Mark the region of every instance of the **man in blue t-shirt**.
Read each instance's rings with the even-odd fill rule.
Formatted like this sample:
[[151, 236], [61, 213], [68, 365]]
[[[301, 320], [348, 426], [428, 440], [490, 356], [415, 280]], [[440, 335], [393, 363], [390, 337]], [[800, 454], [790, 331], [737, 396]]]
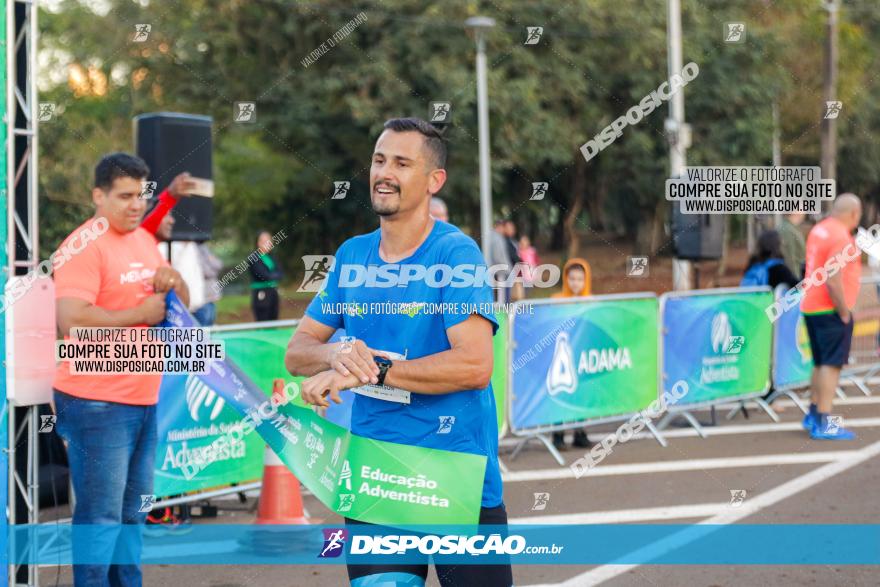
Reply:
[[[381, 222], [378, 230], [346, 240], [338, 250], [322, 291], [310, 304], [289, 345], [284, 364], [292, 374], [310, 376], [302, 385], [302, 398], [312, 405], [329, 406], [328, 399], [341, 404], [339, 390], [357, 388], [352, 407], [351, 432], [379, 440], [487, 456], [479, 524], [507, 524], [498, 462], [496, 409], [490, 382], [493, 366], [492, 338], [498, 326], [492, 311], [492, 291], [486, 283], [485, 263], [475, 242], [454, 226], [431, 218], [428, 205], [446, 182], [446, 143], [436, 128], [421, 119], [409, 118], [388, 120], [375, 146], [370, 173], [371, 203]], [[442, 585], [471, 585], [508, 587], [513, 583], [510, 565], [437, 567]], [[353, 586], [381, 574], [409, 574], [415, 585], [427, 578], [427, 565], [348, 565]], [[339, 327], [356, 340], [326, 344]]]

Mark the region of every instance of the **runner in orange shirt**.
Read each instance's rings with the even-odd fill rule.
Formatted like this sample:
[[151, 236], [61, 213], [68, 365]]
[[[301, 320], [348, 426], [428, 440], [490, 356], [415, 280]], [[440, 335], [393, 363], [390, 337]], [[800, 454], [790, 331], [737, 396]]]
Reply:
[[[829, 417], [842, 366], [847, 364], [853, 332], [852, 312], [858, 296], [861, 272], [861, 254], [851, 233], [859, 226], [862, 211], [860, 199], [855, 194], [840, 194], [834, 202], [830, 216], [815, 225], [809, 234], [806, 243], [806, 262], [805, 279], [815, 284], [825, 272], [827, 278], [824, 283], [812, 285], [805, 293], [801, 306], [809, 336], [814, 364], [811, 380], [811, 407], [802, 424], [813, 439], [830, 440], [850, 440], [855, 438], [854, 434]], [[839, 270], [833, 269], [835, 256]]]
[[[74, 586], [99, 585], [141, 586], [139, 564], [106, 564], [115, 553], [114, 560], [137, 560], [140, 550], [139, 531], [119, 540], [120, 524], [143, 524], [147, 511], [144, 507], [145, 496], [151, 499], [157, 435], [156, 408], [161, 374], [71, 374], [69, 361], [59, 363], [53, 387], [57, 431], [67, 442], [68, 458], [76, 502], [72, 523], [91, 526], [91, 541], [74, 540], [74, 559], [84, 555], [99, 560], [90, 565], [74, 564]], [[157, 250], [155, 238], [140, 226], [147, 202], [140, 195], [149, 170], [143, 160], [122, 152], [105, 156], [96, 166], [92, 198], [96, 206], [96, 215], [71, 233], [60, 249], [71, 251], [69, 259], [55, 270], [56, 319], [60, 334], [68, 339], [71, 327], [144, 327], [161, 322], [165, 315], [165, 295], [173, 288], [187, 305], [189, 290], [178, 272], [170, 267]], [[96, 525], [107, 525], [106, 531], [94, 532]]]

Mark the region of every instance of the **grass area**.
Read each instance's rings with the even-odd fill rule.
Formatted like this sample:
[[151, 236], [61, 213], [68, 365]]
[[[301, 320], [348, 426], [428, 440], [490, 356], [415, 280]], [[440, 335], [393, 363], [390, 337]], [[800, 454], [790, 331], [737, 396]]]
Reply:
[[[217, 303], [217, 324], [228, 324], [254, 321], [251, 309], [251, 293], [249, 289], [244, 293], [233, 293], [223, 296]], [[297, 292], [298, 285], [282, 285], [279, 289], [280, 301], [280, 319], [301, 318], [308, 304], [315, 294], [311, 292]]]

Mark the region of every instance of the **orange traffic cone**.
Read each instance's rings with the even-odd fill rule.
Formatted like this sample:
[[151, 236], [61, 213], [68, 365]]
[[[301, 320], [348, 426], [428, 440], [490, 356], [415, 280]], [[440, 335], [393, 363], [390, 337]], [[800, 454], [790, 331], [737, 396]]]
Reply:
[[[305, 517], [299, 481], [283, 463], [271, 448], [267, 445], [264, 457], [264, 469], [262, 487], [258, 507], [257, 524], [309, 524], [320, 523], [320, 520], [310, 520]], [[273, 394], [283, 394], [284, 383], [283, 379], [274, 379], [273, 384]]]

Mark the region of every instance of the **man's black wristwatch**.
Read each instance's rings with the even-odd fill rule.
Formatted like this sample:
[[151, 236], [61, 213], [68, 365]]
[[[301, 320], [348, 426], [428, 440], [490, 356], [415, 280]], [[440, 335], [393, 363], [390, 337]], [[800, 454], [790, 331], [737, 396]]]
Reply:
[[389, 359], [379, 356], [374, 356], [374, 361], [379, 368], [378, 381], [377, 385], [384, 385], [385, 378], [388, 371], [393, 365], [393, 362]]

